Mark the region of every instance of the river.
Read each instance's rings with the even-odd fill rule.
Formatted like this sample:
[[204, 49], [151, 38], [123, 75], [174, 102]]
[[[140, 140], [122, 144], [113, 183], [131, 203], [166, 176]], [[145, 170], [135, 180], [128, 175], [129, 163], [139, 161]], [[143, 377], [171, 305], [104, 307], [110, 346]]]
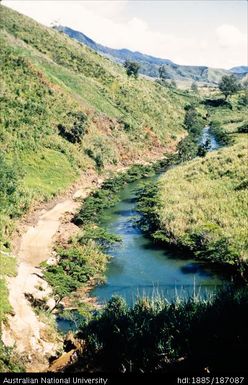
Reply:
[[[108, 231], [120, 236], [122, 240], [120, 244], [116, 244], [104, 251], [111, 256], [106, 272], [106, 282], [98, 286], [91, 291], [91, 296], [96, 297], [98, 302], [103, 304], [114, 295], [120, 295], [126, 299], [129, 304], [133, 304], [138, 297], [143, 296], [151, 297], [157, 295], [165, 296], [169, 300], [174, 300], [177, 296], [186, 297], [193, 295], [197, 295], [203, 298], [214, 292], [219, 287], [226, 283], [226, 279], [209, 264], [193, 259], [189, 253], [163, 247], [158, 247], [147, 237], [141, 231], [135, 224], [140, 215], [136, 210], [136, 193], [142, 186], [156, 182], [161, 174], [128, 184], [121, 192], [118, 203], [114, 206], [105, 210], [101, 217], [100, 224]], [[219, 145], [209, 131], [209, 127], [205, 127], [199, 142], [201, 144], [209, 143], [209, 152], [218, 149]], [[75, 321], [69, 321], [59, 316], [57, 320], [59, 329], [65, 332], [76, 327]]]
[[[178, 295], [184, 295], [199, 294], [204, 297], [210, 291], [215, 290], [217, 286], [221, 285], [226, 280], [205, 263], [194, 260], [189, 254], [156, 246], [150, 239], [145, 236], [135, 224], [140, 215], [136, 210], [136, 192], [140, 189], [142, 185], [154, 183], [159, 176], [149, 178], [129, 184], [124, 188], [120, 194], [120, 200], [115, 206], [105, 210], [101, 220], [101, 225], [110, 232], [121, 236], [123, 242], [108, 249], [107, 253], [112, 257], [107, 269], [106, 276], [106, 283], [95, 288], [90, 295], [97, 297], [99, 302], [105, 302], [114, 295], [122, 295], [129, 303], [133, 303], [138, 296], [152, 296], [158, 293], [171, 299]], [[209, 132], [209, 127], [205, 127], [200, 141], [203, 145], [208, 139], [210, 146], [209, 151], [213, 151], [219, 147], [215, 139]]]

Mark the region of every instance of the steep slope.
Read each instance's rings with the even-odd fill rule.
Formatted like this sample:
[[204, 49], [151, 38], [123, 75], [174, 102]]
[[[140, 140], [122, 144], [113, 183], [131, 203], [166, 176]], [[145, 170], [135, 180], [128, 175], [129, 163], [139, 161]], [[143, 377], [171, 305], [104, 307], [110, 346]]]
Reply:
[[[11, 234], [16, 220], [21, 217], [36, 202], [49, 199], [64, 191], [77, 179], [86, 173], [103, 174], [108, 171], [137, 162], [143, 162], [163, 157], [164, 152], [173, 150], [177, 141], [184, 133], [182, 125], [184, 114], [184, 105], [191, 101], [191, 96], [144, 79], [128, 78], [122, 67], [99, 55], [89, 48], [6, 7], [0, 6], [1, 95], [0, 146], [0, 176], [1, 180], [0, 203], [0, 257], [5, 267], [3, 275], [14, 275], [15, 260], [9, 256]], [[1, 278], [0, 285], [0, 294], [2, 298], [0, 309], [0, 320], [4, 319], [6, 312], [10, 311], [5, 282]]]
[[194, 251], [197, 257], [207, 259], [219, 263], [235, 265], [243, 273], [243, 267], [247, 265], [248, 255], [246, 233], [247, 235], [247, 181], [246, 177], [247, 169], [247, 141], [239, 140], [237, 144], [210, 154], [204, 159], [199, 158], [170, 171], [160, 181], [158, 187], [158, 194], [159, 202], [157, 210], [161, 228], [165, 235], [172, 243], [187, 247]]
[[[126, 164], [152, 157], [159, 157], [165, 150], [169, 150], [178, 136], [182, 135], [183, 108], [189, 97], [144, 79], [129, 79], [122, 68], [92, 51], [86, 47], [1, 5], [1, 63], [2, 87], [1, 102], [3, 111], [0, 130], [1, 136], [0, 146], [6, 169], [16, 175], [18, 182], [23, 175], [23, 187], [25, 191], [21, 202], [20, 182], [16, 184], [19, 202], [13, 202], [12, 208], [5, 207], [6, 215], [15, 216], [24, 209], [34, 197], [50, 196], [69, 185], [77, 176], [80, 170], [90, 166], [101, 170], [107, 165], [122, 163]], [[5, 193], [7, 201], [11, 194]]]
[[64, 33], [74, 39], [88, 46], [97, 52], [106, 56], [117, 62], [122, 63], [126, 60], [132, 60], [137, 62], [141, 65], [140, 72], [145, 75], [153, 77], [159, 77], [159, 67], [164, 64], [169, 77], [175, 80], [184, 80], [199, 81], [209, 83], [218, 83], [221, 78], [224, 74], [228, 74], [228, 70], [211, 68], [204, 66], [199, 66], [181, 65], [173, 63], [171, 60], [158, 58], [138, 52], [134, 52], [127, 49], [113, 49], [97, 43], [81, 32], [77, 31], [65, 26], [55, 26], [54, 29]]

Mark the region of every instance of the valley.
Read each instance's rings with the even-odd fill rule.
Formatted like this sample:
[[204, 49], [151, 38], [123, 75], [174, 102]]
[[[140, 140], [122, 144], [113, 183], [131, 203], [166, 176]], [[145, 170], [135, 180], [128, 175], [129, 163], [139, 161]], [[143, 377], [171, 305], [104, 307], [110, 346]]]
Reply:
[[[227, 366], [235, 370], [244, 370], [247, 335], [247, 206], [247, 123], [248, 103], [247, 86], [243, 80], [246, 66], [232, 68], [233, 77], [227, 71], [189, 66], [178, 66], [170, 61], [164, 64], [171, 66], [171, 79], [205, 82], [204, 88], [180, 88], [163, 79], [155, 80], [142, 75], [157, 76], [161, 59], [125, 50], [112, 50], [98, 44], [76, 31], [63, 28], [49, 28], [7, 7], [0, 5], [1, 96], [0, 147], [0, 261], [1, 265], [0, 288], [1, 301], [0, 306], [0, 372], [84, 372], [129, 373], [190, 371], [193, 367], [201, 373], [215, 373]], [[125, 54], [145, 66], [138, 74], [123, 65]], [[223, 80], [232, 83], [232, 90], [219, 87]]]

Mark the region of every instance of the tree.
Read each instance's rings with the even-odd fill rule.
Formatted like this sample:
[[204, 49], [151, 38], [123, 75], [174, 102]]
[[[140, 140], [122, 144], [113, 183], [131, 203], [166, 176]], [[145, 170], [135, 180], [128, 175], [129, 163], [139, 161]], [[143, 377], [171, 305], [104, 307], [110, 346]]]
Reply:
[[198, 152], [198, 146], [194, 137], [191, 133], [187, 137], [182, 139], [177, 145], [177, 150], [179, 158], [182, 161], [187, 161], [192, 159], [196, 157]]
[[221, 80], [219, 84], [219, 88], [222, 93], [224, 94], [225, 98], [225, 100], [231, 95], [237, 92], [240, 88], [240, 86], [236, 77], [233, 75], [227, 76], [229, 75], [224, 75]]
[[192, 134], [196, 136], [200, 134], [202, 129], [204, 125], [204, 122], [202, 117], [197, 111], [194, 105], [189, 105], [185, 106], [185, 112], [184, 125], [187, 131]]
[[159, 75], [160, 79], [164, 80], [166, 79], [170, 79], [170, 76], [166, 68], [167, 67], [163, 65], [159, 67]]
[[244, 80], [242, 84], [243, 88], [243, 89], [247, 90], [248, 88], [248, 78]]
[[175, 80], [173, 80], [171, 81], [171, 85], [173, 88], [177, 88], [177, 84], [176, 84]]
[[191, 86], [191, 90], [196, 93], [198, 93], [198, 89], [197, 84], [196, 82], [192, 82]]
[[140, 68], [140, 64], [136, 62], [128, 60], [126, 60], [124, 64], [125, 69], [126, 67], [126, 72], [128, 76], [135, 76], [133, 77], [138, 78], [138, 72]]

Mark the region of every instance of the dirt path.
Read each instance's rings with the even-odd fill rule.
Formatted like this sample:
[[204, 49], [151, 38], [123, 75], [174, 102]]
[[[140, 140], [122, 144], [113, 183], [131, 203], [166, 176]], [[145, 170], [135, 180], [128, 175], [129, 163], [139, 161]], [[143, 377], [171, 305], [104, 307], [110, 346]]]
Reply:
[[[2, 329], [2, 341], [7, 346], [14, 346], [16, 350], [25, 360], [26, 365], [26, 370], [32, 372], [40, 372], [45, 371], [48, 367], [48, 358], [55, 353], [62, 346], [54, 329], [55, 328], [48, 324], [48, 319], [42, 320], [34, 311], [26, 295], [30, 294], [36, 299], [45, 299], [48, 306], [52, 309], [55, 303], [53, 298], [51, 289], [42, 277], [42, 272], [39, 266], [41, 262], [48, 260], [52, 255], [52, 248], [55, 236], [58, 236], [59, 229], [63, 222], [63, 218], [67, 218], [66, 222], [68, 229], [64, 226], [61, 231], [69, 237], [71, 231], [76, 231], [70, 225], [70, 219], [80, 205], [80, 201], [88, 195], [92, 189], [101, 185], [103, 179], [97, 178], [95, 173], [90, 173], [81, 180], [76, 189], [65, 198], [54, 204], [52, 208], [47, 208], [33, 212], [31, 217], [35, 219], [32, 225], [27, 226], [18, 244], [16, 254], [18, 265], [16, 276], [8, 278], [9, 301], [13, 309], [13, 314], [9, 315], [6, 323]], [[115, 168], [115, 172], [124, 171], [127, 167]]]
[[48, 259], [49, 254], [51, 249], [52, 241], [54, 236], [58, 230], [60, 225], [61, 218], [66, 212], [73, 213], [77, 209], [78, 205], [73, 199], [68, 199], [63, 202], [57, 204], [56, 206], [49, 210], [44, 212], [40, 217], [38, 223], [33, 227], [29, 227], [29, 228], [22, 238], [19, 254], [19, 260], [27, 263], [32, 266], [39, 266], [40, 263]]
[[44, 209], [39, 211], [36, 216], [37, 220], [33, 225], [27, 227], [20, 240], [17, 255], [18, 264], [17, 275], [8, 279], [9, 301], [13, 309], [13, 314], [8, 316], [8, 322], [3, 328], [2, 335], [2, 339], [5, 345], [10, 346], [15, 346], [16, 350], [26, 361], [26, 369], [29, 371], [44, 371], [48, 365], [48, 357], [55, 353], [59, 346], [58, 336], [54, 336], [54, 330], [50, 325], [50, 331], [46, 320], [42, 321], [36, 314], [33, 309], [25, 294], [30, 294], [35, 298], [39, 299], [50, 298], [47, 304], [52, 308], [55, 303], [52, 297], [52, 293], [46, 281], [42, 279], [42, 273], [39, 267], [40, 263], [47, 260], [51, 255], [54, 238], [58, 231], [64, 216], [67, 214], [71, 216], [77, 209], [80, 205], [79, 197], [83, 198], [87, 196], [94, 185], [99, 184], [92, 175], [80, 185], [78, 190], [68, 198], [59, 202], [49, 209]]

